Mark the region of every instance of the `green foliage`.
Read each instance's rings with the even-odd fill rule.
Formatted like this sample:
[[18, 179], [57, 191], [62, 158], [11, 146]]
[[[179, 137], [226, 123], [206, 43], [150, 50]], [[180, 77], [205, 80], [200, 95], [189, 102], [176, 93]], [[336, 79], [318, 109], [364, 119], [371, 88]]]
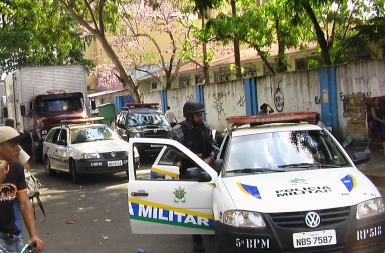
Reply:
[[58, 5], [51, 1], [47, 0], [7, 0], [9, 1], [0, 3], [0, 13], [2, 13], [2, 22], [0, 26], [0, 64], [1, 68], [0, 72], [7, 73], [19, 67], [27, 66], [46, 65], [59, 65], [66, 62], [71, 63], [80, 63], [89, 66], [93, 64], [91, 62], [83, 59], [84, 40], [80, 37], [83, 31], [76, 29], [76, 24], [71, 16], [63, 11]]
[[213, 9], [219, 6], [224, 1], [222, 0], [193, 0], [195, 7], [194, 9], [197, 11], [201, 12], [201, 13], [208, 9]]

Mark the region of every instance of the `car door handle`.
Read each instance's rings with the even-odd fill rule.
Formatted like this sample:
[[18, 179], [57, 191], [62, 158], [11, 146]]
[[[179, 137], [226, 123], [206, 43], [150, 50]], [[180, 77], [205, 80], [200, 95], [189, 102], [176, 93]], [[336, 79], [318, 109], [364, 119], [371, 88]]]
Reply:
[[134, 196], [148, 196], [149, 194], [142, 190], [137, 191], [139, 192], [132, 192], [131, 195]]

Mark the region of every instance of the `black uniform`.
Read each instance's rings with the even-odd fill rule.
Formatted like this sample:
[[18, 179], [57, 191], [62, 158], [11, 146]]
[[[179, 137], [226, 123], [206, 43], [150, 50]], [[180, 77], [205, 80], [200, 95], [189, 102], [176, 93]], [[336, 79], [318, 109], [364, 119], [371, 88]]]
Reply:
[[[196, 154], [201, 154], [201, 158], [205, 159], [211, 156], [213, 160], [215, 160], [219, 152], [218, 146], [213, 137], [212, 132], [208, 124], [203, 121], [198, 124], [194, 126], [189, 124], [185, 121], [183, 121], [175, 126], [171, 132], [171, 138], [181, 143], [186, 147]], [[183, 158], [181, 162], [179, 178], [181, 179], [185, 178], [185, 173], [188, 167], [194, 167], [195, 165], [191, 160], [184, 159]], [[201, 235], [193, 235], [193, 241], [195, 242], [202, 243], [203, 239]]]
[[[181, 143], [186, 147], [196, 154], [201, 154], [201, 158], [205, 159], [211, 156], [214, 161], [215, 160], [219, 151], [218, 146], [214, 139], [210, 128], [208, 124], [203, 121], [195, 126], [188, 124], [185, 120], [174, 127], [171, 133], [171, 138]], [[184, 178], [185, 173], [187, 168], [196, 166], [192, 161], [183, 159], [181, 163], [180, 172], [179, 178]]]

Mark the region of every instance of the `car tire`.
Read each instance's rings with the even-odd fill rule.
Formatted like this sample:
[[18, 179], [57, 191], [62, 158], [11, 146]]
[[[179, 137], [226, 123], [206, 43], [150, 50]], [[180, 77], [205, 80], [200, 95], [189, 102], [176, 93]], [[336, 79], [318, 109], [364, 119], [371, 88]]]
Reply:
[[52, 176], [56, 174], [56, 170], [53, 170], [51, 166], [50, 161], [48, 156], [46, 156], [45, 159], [45, 170], [48, 175]]
[[215, 235], [215, 247], [216, 253], [223, 253], [223, 250], [222, 252], [219, 246], [220, 245], [219, 242], [217, 235]]
[[78, 184], [80, 181], [80, 177], [77, 172], [76, 165], [74, 160], [71, 160], [71, 168], [72, 180], [74, 184]]

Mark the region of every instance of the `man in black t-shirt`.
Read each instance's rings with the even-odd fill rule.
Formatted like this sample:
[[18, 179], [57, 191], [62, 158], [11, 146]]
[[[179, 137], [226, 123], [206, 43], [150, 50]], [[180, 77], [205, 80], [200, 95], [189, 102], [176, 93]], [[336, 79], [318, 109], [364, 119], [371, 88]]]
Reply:
[[18, 161], [20, 150], [19, 143], [23, 137], [14, 128], [7, 126], [0, 126], [0, 158], [1, 162], [0, 169], [0, 250], [15, 252], [20, 252], [23, 246], [23, 240], [19, 230], [15, 224], [15, 217], [13, 207], [14, 202], [17, 197], [22, 215], [30, 237], [29, 243], [36, 243], [36, 251], [42, 251], [44, 248], [44, 243], [39, 237], [37, 229], [32, 205], [28, 198], [23, 166]]

